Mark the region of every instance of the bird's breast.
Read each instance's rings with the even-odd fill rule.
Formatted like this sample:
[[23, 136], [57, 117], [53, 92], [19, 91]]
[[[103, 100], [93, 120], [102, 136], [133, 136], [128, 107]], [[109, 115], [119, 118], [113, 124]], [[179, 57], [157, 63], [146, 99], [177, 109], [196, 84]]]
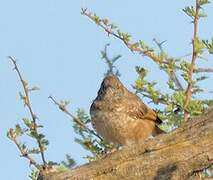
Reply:
[[114, 143], [124, 145], [132, 144], [137, 142], [144, 141], [151, 133], [155, 127], [155, 125], [152, 121], [148, 121], [140, 119], [137, 119], [130, 117], [124, 113], [121, 113], [120, 109], [119, 108], [115, 111], [101, 111], [99, 110], [95, 111], [91, 111], [91, 115], [93, 127], [95, 128], [97, 132], [107, 140]]

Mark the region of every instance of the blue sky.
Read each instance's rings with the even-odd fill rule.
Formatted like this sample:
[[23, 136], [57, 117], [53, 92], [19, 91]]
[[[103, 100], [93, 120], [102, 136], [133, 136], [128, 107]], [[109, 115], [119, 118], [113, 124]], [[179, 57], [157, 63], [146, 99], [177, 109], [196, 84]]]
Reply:
[[[124, 45], [118, 40], [111, 37], [107, 37], [105, 33], [88, 19], [80, 14], [80, 8], [85, 7], [94, 12], [101, 17], [107, 17], [122, 30], [131, 34], [134, 40], [142, 39], [151, 46], [155, 46], [151, 39], [155, 38], [161, 41], [166, 40], [165, 49], [169, 52], [171, 56], [180, 57], [189, 53], [191, 49], [190, 42], [192, 34], [192, 28], [189, 17], [185, 16], [181, 9], [194, 2], [185, 0], [171, 1], [142, 1], [138, 0], [132, 1], [113, 0], [101, 1], [95, 0], [91, 1], [87, 0], [72, 1], [68, 0], [59, 1], [53, 0], [39, 0], [35, 1], [23, 0], [16, 1], [8, 0], [6, 1], [0, 0], [0, 75], [1, 92], [0, 95], [1, 102], [0, 125], [0, 143], [1, 151], [0, 156], [1, 162], [0, 166], [2, 179], [16, 180], [18, 179], [23, 180], [28, 179], [29, 168], [28, 163], [25, 159], [19, 157], [19, 153], [14, 144], [6, 138], [6, 131], [17, 123], [21, 122], [22, 117], [29, 117], [29, 114], [20, 101], [18, 92], [22, 89], [15, 73], [12, 69], [12, 64], [8, 61], [7, 56], [12, 56], [18, 59], [18, 63], [23, 74], [30, 84], [39, 86], [41, 90], [32, 94], [32, 101], [34, 109], [41, 122], [45, 127], [43, 130], [50, 142], [46, 155], [48, 160], [57, 161], [64, 160], [65, 154], [69, 154], [80, 164], [85, 162], [83, 158], [87, 153], [79, 145], [74, 142], [75, 135], [72, 128], [72, 123], [68, 117], [57, 109], [49, 100], [47, 96], [52, 95], [58, 99], [63, 99], [70, 100], [71, 104], [69, 106], [70, 111], [74, 113], [78, 107], [82, 107], [88, 112], [90, 104], [95, 97], [101, 81], [106, 70], [106, 66], [100, 59], [100, 52], [106, 43], [110, 43], [109, 54], [112, 55], [122, 54], [122, 57], [117, 65], [122, 75], [121, 80], [130, 89], [137, 76], [134, 70], [135, 65], [144, 66], [150, 70], [150, 79], [158, 81], [160, 88], [164, 89], [163, 83], [166, 79], [165, 75], [157, 70], [156, 66], [148, 59], [132, 53], [128, 51]], [[209, 38], [213, 37], [212, 27], [213, 15], [213, 3], [205, 7], [210, 17], [200, 23], [199, 35], [203, 38]], [[207, 56], [208, 60], [199, 62], [202, 66], [213, 67], [212, 56]], [[212, 90], [212, 76], [201, 85], [205, 88]], [[213, 94], [206, 94], [206, 97], [213, 98]]]

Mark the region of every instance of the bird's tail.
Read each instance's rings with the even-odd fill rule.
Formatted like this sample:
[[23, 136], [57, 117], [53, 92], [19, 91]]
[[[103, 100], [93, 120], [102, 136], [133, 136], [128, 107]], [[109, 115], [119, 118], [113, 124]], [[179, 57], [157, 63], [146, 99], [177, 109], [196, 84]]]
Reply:
[[157, 116], [156, 120], [157, 124], [161, 124], [163, 121]]

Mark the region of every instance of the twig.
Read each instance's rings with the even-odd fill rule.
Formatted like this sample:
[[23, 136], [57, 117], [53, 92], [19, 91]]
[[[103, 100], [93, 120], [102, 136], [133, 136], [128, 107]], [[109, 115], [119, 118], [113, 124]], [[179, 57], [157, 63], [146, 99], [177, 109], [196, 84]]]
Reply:
[[[150, 58], [154, 61], [158, 63], [163, 63], [168, 64], [167, 62], [161, 61], [152, 51], [141, 49], [143, 48], [138, 47], [134, 47], [132, 43], [126, 42], [125, 39], [118, 35], [118, 34], [108, 27], [107, 27], [100, 23], [101, 24], [98, 24], [103, 30], [107, 32], [108, 35], [111, 35], [117, 38], [123, 42], [126, 46], [129, 49], [133, 52], [138, 52]], [[86, 9], [82, 9], [82, 14], [86, 16], [90, 19], [93, 20], [92, 15], [91, 13], [88, 13]]]
[[166, 105], [167, 105], [171, 102], [169, 102], [163, 98], [160, 97], [154, 102], [154, 101], [151, 95], [147, 94], [146, 94], [143, 92], [139, 92], [141, 91], [137, 92], [136, 93], [136, 94], [139, 93], [144, 97], [152, 100], [148, 103], [152, 103], [152, 102], [155, 103], [156, 101], [157, 105], [159, 103]]
[[163, 49], [163, 46], [162, 45], [168, 40], [161, 41], [163, 42], [159, 42], [155, 39], [157, 38], [153, 38], [153, 40], [156, 44], [162, 53]]
[[187, 121], [189, 118], [189, 113], [186, 109], [191, 99], [192, 95], [192, 85], [193, 87], [192, 77], [195, 65], [196, 60], [198, 56], [198, 52], [197, 54], [195, 44], [195, 40], [197, 37], [198, 27], [199, 11], [200, 6], [199, 4], [199, 0], [196, 0], [196, 10], [193, 23], [194, 24], [193, 29], [192, 47], [192, 57], [190, 66], [188, 74], [189, 78], [188, 84], [187, 88], [185, 92], [186, 96], [186, 99], [184, 109], [184, 121]]
[[177, 88], [177, 90], [183, 90], [184, 89], [180, 81], [174, 71], [170, 72], [170, 75], [169, 76], [171, 79], [175, 84]]
[[[172, 80], [174, 82], [178, 90], [183, 90], [183, 87], [179, 79], [178, 78], [178, 77], [175, 72], [176, 71], [171, 71], [167, 72], [167, 73], [171, 81]], [[158, 47], [161, 53], [165, 52], [164, 51], [163, 48], [163, 44], [168, 40], [161, 41], [163, 42], [158, 42], [155, 37], [153, 40]], [[170, 60], [170, 58], [165, 58], [165, 59], [168, 63]], [[177, 67], [174, 68], [178, 69]]]
[[212, 73], [213, 71], [213, 69], [211, 68], [196, 68], [192, 71], [195, 73], [204, 73], [202, 72], [208, 73]]
[[76, 117], [68, 111], [65, 105], [59, 103], [51, 96], [49, 96], [49, 100], [50, 98], [54, 103], [55, 104], [57, 105], [59, 109], [73, 119], [73, 121], [79, 125], [80, 127], [84, 128], [84, 129], [98, 138], [102, 141], [103, 141], [102, 137], [101, 137], [94, 131], [88, 128], [80, 119]]
[[[127, 41], [117, 33], [113, 31], [110, 27], [108, 27], [101, 23], [98, 23], [98, 27], [99, 26], [109, 35], [111, 35], [117, 38], [122, 41], [129, 50], [131, 50], [131, 52], [138, 52], [138, 53], [148, 57], [152, 60], [159, 65], [162, 64], [170, 65], [168, 64], [170, 63], [166, 60], [163, 60], [157, 55], [150, 50], [144, 49], [143, 48], [134, 46], [134, 43], [131, 43]], [[183, 88], [180, 82], [175, 73], [176, 72], [172, 72], [168, 73], [169, 72], [165, 71], [171, 79], [172, 79], [179, 90], [183, 90]], [[82, 10], [81, 14], [86, 16], [93, 21], [94, 21], [93, 18], [92, 13], [88, 12], [87, 13], [87, 9], [82, 9]], [[179, 67], [176, 66], [174, 67], [179, 69]], [[164, 43], [163, 41], [162, 43]]]
[[[122, 55], [118, 55], [112, 58], [111, 59], [108, 55], [108, 46], [111, 44], [106, 44], [103, 51], [101, 51], [102, 57], [103, 60], [104, 58], [106, 65], [107, 63], [108, 68], [107, 73], [106, 71], [105, 76], [109, 75], [110, 74], [115, 74], [116, 76], [120, 76], [120, 72], [119, 71], [114, 64], [121, 56]], [[115, 69], [115, 73], [114, 71]]]
[[[29, 91], [27, 86], [27, 82], [23, 79], [18, 67], [16, 61], [13, 57], [9, 56], [9, 58], [12, 62], [14, 66], [14, 69], [17, 73], [22, 85], [24, 91], [25, 97], [25, 102], [24, 102], [28, 109], [32, 118], [33, 126], [31, 130], [35, 132], [37, 135], [38, 133], [36, 120], [37, 118], [34, 112], [33, 112], [30, 100], [28, 91]], [[44, 152], [41, 141], [39, 138], [36, 138], [36, 142], [37, 141], [41, 156], [41, 158], [44, 166], [45, 168], [47, 164], [45, 159]]]
[[181, 56], [176, 59], [180, 59], [188, 57], [192, 55], [191, 53], [187, 53], [187, 54]]
[[20, 145], [17, 140], [13, 135], [13, 129], [10, 129], [9, 132], [11, 140], [13, 141], [19, 150], [21, 154], [22, 157], [24, 157], [30, 161], [30, 164], [34, 165], [38, 170], [41, 170], [41, 168], [39, 164], [37, 164], [37, 163], [30, 155], [29, 157], [29, 153], [26, 151], [24, 151], [24, 150]]

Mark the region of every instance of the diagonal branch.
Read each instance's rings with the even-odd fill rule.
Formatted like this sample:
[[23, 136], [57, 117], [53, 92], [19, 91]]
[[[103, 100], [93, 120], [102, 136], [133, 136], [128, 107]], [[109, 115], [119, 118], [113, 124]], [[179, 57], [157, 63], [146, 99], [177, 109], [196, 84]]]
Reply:
[[31, 165], [35, 166], [38, 170], [41, 170], [41, 168], [39, 164], [31, 157], [27, 151], [28, 150], [23, 149], [17, 139], [14, 135], [13, 129], [9, 129], [9, 133], [8, 131], [10, 139], [13, 141], [20, 152], [22, 157], [24, 157], [29, 160], [30, 164]]
[[59, 109], [73, 119], [74, 122], [79, 125], [79, 126], [95, 136], [96, 137], [102, 141], [104, 140], [94, 131], [89, 128], [77, 117], [76, 117], [68, 111], [65, 105], [61, 104], [55, 100], [52, 96], [49, 96], [49, 100], [50, 99], [57, 105]]
[[[82, 9], [82, 10], [81, 14], [86, 16], [93, 21], [106, 32], [107, 32], [108, 35], [111, 35], [122, 41], [128, 49], [132, 52], [136, 52], [145, 56], [149, 58], [160, 66], [163, 65], [168, 65], [171, 63], [167, 60], [170, 58], [164, 59], [162, 59], [160, 55], [156, 55], [151, 49], [147, 48], [143, 48], [139, 46], [135, 45], [138, 43], [132, 43], [127, 40], [126, 39], [125, 37], [120, 35], [119, 31], [115, 32], [111, 26], [107, 26], [105, 22], [106, 20], [97, 19], [96, 16], [89, 12], [87, 12], [87, 9]], [[183, 90], [183, 88], [177, 76], [174, 71], [170, 72], [168, 72], [164, 70], [175, 84], [179, 90]]]
[[203, 169], [210, 167], [213, 163], [213, 107], [207, 112], [199, 117], [195, 118], [191, 121], [184, 122], [181, 127], [171, 133], [157, 136], [153, 139], [149, 139], [142, 144], [135, 145], [115, 152], [108, 155], [102, 159], [64, 172], [57, 172], [50, 174], [44, 175], [43, 180], [64, 180], [81, 179], [87, 180], [94, 179], [92, 180], [113, 179], [138, 179], [151, 180], [149, 179], [157, 180], [166, 179], [175, 180], [179, 179], [184, 180], [188, 180], [195, 173]]

